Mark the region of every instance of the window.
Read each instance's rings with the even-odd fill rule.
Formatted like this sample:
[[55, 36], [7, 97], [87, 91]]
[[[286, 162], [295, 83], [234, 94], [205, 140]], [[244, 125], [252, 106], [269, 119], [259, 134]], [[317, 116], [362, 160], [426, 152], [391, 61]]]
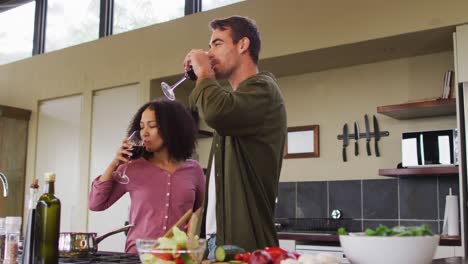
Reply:
[[[0, 39], [0, 64], [3, 64], [26, 58], [32, 56], [33, 41], [34, 21], [35, 3], [34, 1], [0, 13]], [[4, 25], [10, 25], [8, 26], [2, 26]]]
[[206, 11], [212, 9], [218, 8], [224, 6], [239, 2], [243, 1], [245, 0], [202, 0], [202, 11]]
[[173, 0], [169, 1], [165, 0], [115, 0], [114, 5], [114, 24], [113, 33], [116, 34], [143, 27], [175, 19], [184, 16], [185, 4], [185, 0]]
[[65, 1], [61, 0], [48, 0], [47, 14], [46, 37], [45, 51], [47, 52], [98, 39], [100, 0], [69, 0]]

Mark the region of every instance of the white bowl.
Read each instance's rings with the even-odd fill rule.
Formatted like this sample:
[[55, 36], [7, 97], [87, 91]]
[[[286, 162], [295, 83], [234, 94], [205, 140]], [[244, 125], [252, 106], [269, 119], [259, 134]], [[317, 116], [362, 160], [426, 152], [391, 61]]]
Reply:
[[424, 264], [431, 263], [436, 249], [439, 243], [439, 235], [427, 236], [408, 236], [404, 237], [388, 236], [365, 236], [361, 234], [341, 235], [339, 237], [341, 246], [347, 259], [353, 264]]

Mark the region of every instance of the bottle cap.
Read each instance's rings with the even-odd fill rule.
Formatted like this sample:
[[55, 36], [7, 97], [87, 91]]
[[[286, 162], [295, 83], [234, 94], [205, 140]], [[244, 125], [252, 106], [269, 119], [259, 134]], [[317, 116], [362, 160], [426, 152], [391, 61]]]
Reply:
[[53, 172], [46, 172], [44, 175], [44, 180], [47, 182], [54, 182], [55, 180], [55, 173]]

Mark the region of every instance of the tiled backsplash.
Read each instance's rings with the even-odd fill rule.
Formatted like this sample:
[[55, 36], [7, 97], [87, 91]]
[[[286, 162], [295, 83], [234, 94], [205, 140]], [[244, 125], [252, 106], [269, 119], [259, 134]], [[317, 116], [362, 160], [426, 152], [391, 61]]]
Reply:
[[306, 182], [281, 182], [279, 186], [278, 201], [275, 215], [277, 219], [292, 218], [330, 218], [332, 210], [337, 209], [341, 210], [342, 218], [351, 219], [353, 223], [350, 231], [362, 231], [369, 227], [374, 228], [381, 224], [389, 226], [404, 225], [419, 225], [424, 223], [428, 224], [432, 231], [438, 233], [442, 231], [445, 203], [445, 197], [451, 188], [454, 195], [459, 194], [458, 176], [437, 176], [404, 177], [391, 179], [332, 181]]

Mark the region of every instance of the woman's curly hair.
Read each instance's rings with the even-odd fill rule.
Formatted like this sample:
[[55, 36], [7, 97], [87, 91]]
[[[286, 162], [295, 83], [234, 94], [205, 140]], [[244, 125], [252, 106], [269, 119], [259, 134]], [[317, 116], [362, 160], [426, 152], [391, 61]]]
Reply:
[[[140, 122], [142, 114], [146, 109], [150, 109], [154, 111], [156, 120], [158, 127], [158, 132], [162, 139], [164, 145], [168, 151], [169, 159], [175, 161], [183, 161], [191, 157], [195, 149], [198, 129], [194, 118], [190, 111], [182, 103], [165, 99], [156, 99], [141, 106], [130, 122], [127, 132], [127, 137], [134, 131], [140, 131]], [[145, 150], [142, 157], [147, 158], [151, 157], [154, 154]], [[140, 132], [137, 136], [141, 139]]]

